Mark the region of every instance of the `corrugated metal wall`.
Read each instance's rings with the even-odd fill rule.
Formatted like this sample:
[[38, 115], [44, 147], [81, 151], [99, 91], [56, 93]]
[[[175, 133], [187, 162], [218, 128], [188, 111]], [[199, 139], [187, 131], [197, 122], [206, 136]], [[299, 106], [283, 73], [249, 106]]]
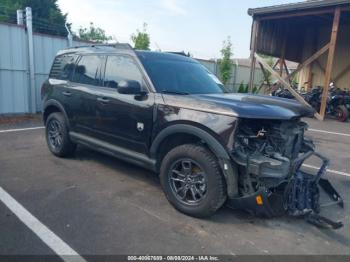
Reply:
[[27, 39], [24, 28], [16, 26], [0, 24], [0, 99], [0, 113], [19, 113], [28, 112], [28, 93], [29, 89], [28, 72], [28, 60]]
[[[18, 25], [0, 24], [0, 110], [0, 114], [8, 114], [25, 113], [29, 112], [28, 96], [30, 88], [28, 58], [28, 41], [25, 28]], [[37, 103], [36, 107], [37, 111], [41, 111], [41, 104], [40, 89], [42, 84], [48, 76], [53, 59], [58, 51], [68, 47], [68, 41], [64, 38], [51, 36], [40, 34], [33, 34], [34, 50], [34, 62], [35, 76], [36, 98]], [[86, 44], [87, 43], [74, 41], [72, 45], [77, 46]]]
[[[42, 106], [41, 103], [40, 89], [42, 84], [48, 77], [54, 57], [59, 50], [64, 49], [68, 47], [68, 43], [67, 39], [56, 37], [39, 34], [34, 34], [33, 38], [34, 44], [34, 55], [35, 79], [36, 91], [37, 111], [41, 111]], [[72, 46], [79, 46], [87, 43], [74, 41]]]

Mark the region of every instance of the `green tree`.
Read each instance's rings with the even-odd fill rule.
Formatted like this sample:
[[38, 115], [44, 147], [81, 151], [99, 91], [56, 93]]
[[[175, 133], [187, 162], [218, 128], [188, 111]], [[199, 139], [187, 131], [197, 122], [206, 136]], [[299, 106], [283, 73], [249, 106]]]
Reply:
[[231, 78], [232, 74], [232, 70], [233, 64], [231, 57], [233, 54], [232, 49], [232, 45], [230, 37], [228, 37], [223, 43], [223, 48], [221, 49], [221, 53], [222, 57], [219, 61], [220, 77], [224, 85], [226, 85]]
[[0, 0], [0, 21], [10, 23], [16, 23], [16, 10], [19, 9], [23, 10], [27, 7], [31, 7], [33, 16], [33, 30], [36, 32], [63, 36], [67, 36], [67, 32], [65, 26], [67, 19], [67, 14], [63, 14], [59, 7], [58, 8], [57, 0]]
[[240, 93], [247, 93], [245, 91], [245, 87], [244, 82], [243, 80], [240, 84], [237, 92]]
[[[272, 79], [272, 75], [268, 70], [264, 70], [266, 71], [266, 79], [265, 79], [268, 85], [271, 85]], [[275, 62], [273, 58], [269, 56], [268, 56], [266, 57], [265, 58], [265, 59], [267, 63], [271, 68], [273, 67]]]
[[98, 27], [95, 27], [93, 23], [91, 21], [90, 24], [89, 28], [83, 28], [81, 27], [78, 32], [78, 34], [79, 38], [83, 40], [90, 41], [98, 43], [103, 43], [113, 39], [111, 36], [107, 36], [104, 30]]
[[145, 22], [143, 25], [143, 29], [141, 32], [138, 28], [136, 34], [132, 34], [131, 37], [131, 39], [134, 44], [134, 48], [140, 50], [150, 50], [150, 37], [148, 33], [147, 32], [147, 25]]

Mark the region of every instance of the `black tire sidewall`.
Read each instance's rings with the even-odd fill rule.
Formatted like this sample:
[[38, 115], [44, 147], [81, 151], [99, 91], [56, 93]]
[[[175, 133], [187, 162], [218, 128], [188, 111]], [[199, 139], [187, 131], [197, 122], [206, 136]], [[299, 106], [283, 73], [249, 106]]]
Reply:
[[[49, 115], [45, 124], [46, 126], [46, 131], [45, 129], [46, 135], [46, 140], [50, 151], [55, 155], [61, 157], [63, 157], [71, 153], [75, 150], [75, 146], [70, 140], [67, 125], [64, 117], [62, 113], [53, 113]], [[62, 144], [60, 148], [53, 148], [49, 140], [48, 135], [48, 129], [47, 127], [51, 120], [57, 120], [59, 123], [61, 127], [62, 131], [62, 140], [63, 138]]]
[[[171, 150], [165, 157], [162, 162], [160, 174], [160, 178], [163, 190], [170, 203], [178, 210], [186, 214], [197, 217], [204, 217], [212, 215], [217, 209], [221, 207], [226, 198], [226, 192], [224, 186], [225, 184], [222, 177], [218, 163], [216, 159], [209, 150], [201, 146], [193, 145], [183, 145]], [[207, 192], [205, 197], [202, 201], [195, 205], [191, 205], [180, 202], [176, 197], [169, 182], [169, 176], [172, 165], [177, 161], [185, 158], [190, 159], [198, 163], [206, 174], [207, 184]]]

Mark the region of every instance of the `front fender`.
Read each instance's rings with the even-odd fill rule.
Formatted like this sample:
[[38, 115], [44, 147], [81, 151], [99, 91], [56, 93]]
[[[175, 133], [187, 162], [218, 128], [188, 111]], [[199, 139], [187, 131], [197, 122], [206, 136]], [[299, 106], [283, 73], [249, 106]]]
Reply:
[[238, 172], [235, 165], [233, 164], [229, 155], [225, 149], [212, 135], [205, 131], [197, 127], [185, 124], [175, 124], [168, 127], [164, 129], [158, 134], [154, 140], [150, 149], [151, 158], [155, 158], [159, 147], [164, 140], [171, 135], [179, 133], [183, 133], [190, 134], [196, 136], [206, 143], [212, 152], [215, 154], [219, 161], [220, 166], [226, 180], [227, 184], [227, 191], [229, 198], [237, 196], [238, 192]]

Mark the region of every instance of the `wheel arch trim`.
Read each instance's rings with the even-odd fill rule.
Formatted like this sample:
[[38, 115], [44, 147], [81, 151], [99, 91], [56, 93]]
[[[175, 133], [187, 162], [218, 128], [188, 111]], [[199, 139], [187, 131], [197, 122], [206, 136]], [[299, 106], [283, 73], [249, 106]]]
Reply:
[[168, 127], [164, 129], [157, 135], [152, 144], [150, 151], [152, 157], [155, 157], [159, 147], [164, 140], [171, 135], [177, 134], [184, 133], [196, 136], [205, 142], [215, 154], [217, 157], [221, 158], [230, 159], [229, 155], [224, 148], [212, 135], [205, 131], [200, 128], [186, 124], [176, 124]]
[[68, 126], [68, 127], [70, 126], [69, 123], [68, 116], [63, 106], [59, 101], [52, 99], [50, 99], [44, 103], [42, 116], [44, 124], [45, 124], [45, 121], [44, 116], [46, 111], [48, 107], [52, 106], [57, 107], [64, 116], [65, 119]]
[[152, 144], [150, 151], [151, 157], [156, 159], [156, 155], [160, 145], [165, 139], [171, 135], [177, 134], [184, 133], [196, 136], [205, 142], [213, 153], [215, 154], [219, 161], [220, 166], [227, 183], [227, 192], [230, 199], [238, 195], [238, 174], [237, 167], [233, 163], [228, 153], [222, 145], [208, 132], [197, 127], [186, 124], [176, 124], [168, 127], [163, 130], [157, 135]]

